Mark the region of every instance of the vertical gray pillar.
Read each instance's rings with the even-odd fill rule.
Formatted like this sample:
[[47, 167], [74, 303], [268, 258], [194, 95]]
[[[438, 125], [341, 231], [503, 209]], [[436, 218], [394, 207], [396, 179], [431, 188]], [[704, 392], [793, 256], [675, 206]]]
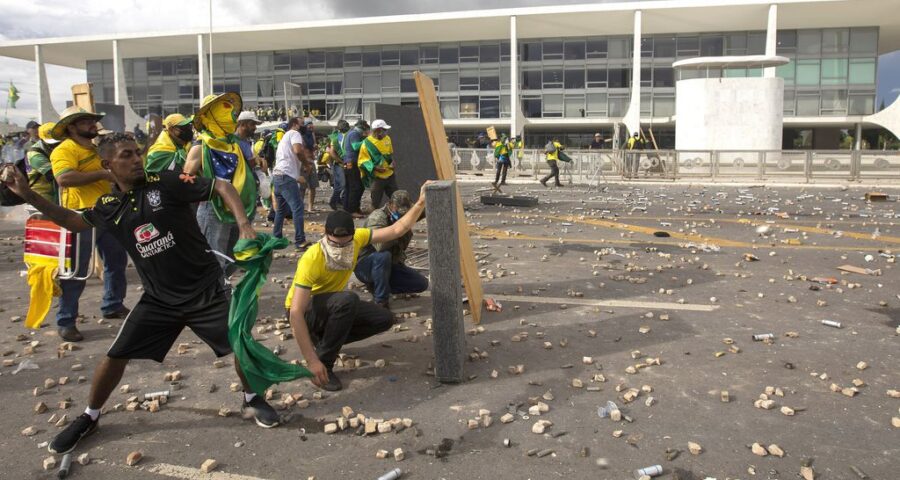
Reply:
[[457, 215], [456, 188], [456, 181], [439, 181], [426, 186], [426, 207], [428, 222], [428, 232], [431, 294], [432, 302], [433, 334], [435, 361], [435, 375], [437, 380], [443, 383], [458, 383], [463, 381], [463, 367], [465, 359], [465, 334], [462, 307], [463, 290], [461, 284]]
[[641, 54], [642, 22], [642, 11], [637, 9], [634, 13], [633, 40], [633, 57], [631, 95], [629, 106], [627, 111], [622, 121], [628, 130], [630, 136], [634, 133], [640, 131], [641, 91]]
[[43, 60], [41, 45], [34, 45], [34, 53], [36, 72], [36, 77], [38, 88], [37, 108], [38, 114], [38, 120], [42, 123], [50, 121], [58, 121], [59, 115], [55, 110], [52, 104], [46, 72]]
[[854, 144], [854, 150], [861, 151], [862, 141], [862, 123], [858, 123], [855, 125]]
[[[765, 56], [772, 57], [777, 54], [777, 20], [778, 6], [775, 4], [769, 5], [767, 27], [767, 36], [765, 50]], [[764, 77], [776, 77], [776, 67], [768, 67], [764, 69]]]
[[205, 48], [203, 38], [203, 34], [198, 34], [197, 37], [198, 73], [199, 89], [199, 102], [207, 95], [212, 92], [211, 87], [210, 73], [212, 66], [207, 63], [206, 49]]
[[522, 127], [519, 123], [519, 102], [518, 98], [519, 94], [518, 77], [518, 56], [517, 33], [517, 21], [516, 16], [510, 16], [510, 137], [520, 137], [519, 132]]

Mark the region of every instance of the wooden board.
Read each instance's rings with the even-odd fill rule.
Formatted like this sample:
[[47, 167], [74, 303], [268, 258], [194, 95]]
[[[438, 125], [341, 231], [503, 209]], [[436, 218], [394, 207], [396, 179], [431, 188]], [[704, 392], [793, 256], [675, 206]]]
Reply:
[[89, 112], [94, 112], [94, 101], [91, 90], [91, 83], [84, 83], [82, 84], [76, 84], [71, 87], [73, 98], [73, 105], [80, 107]]
[[[429, 77], [421, 72], [415, 71], [414, 77], [418, 93], [419, 101], [436, 170], [438, 180], [455, 180], [455, 170], [450, 154], [450, 150], [447, 146], [446, 135], [433, 82]], [[480, 280], [461, 198], [457, 188], [457, 219], [460, 253], [460, 263], [464, 286], [469, 300], [469, 306], [473, 320], [476, 324], [480, 324], [483, 300], [483, 292], [482, 285]]]
[[492, 140], [496, 140], [499, 138], [497, 134], [496, 130], [494, 126], [489, 126], [491, 127], [487, 127], [486, 132], [488, 137]]
[[374, 105], [376, 118], [385, 120], [391, 126], [390, 135], [394, 152], [393, 156], [395, 163], [395, 175], [399, 189], [406, 190], [410, 195], [413, 201], [417, 200], [422, 185], [425, 181], [438, 178], [430, 144], [426, 140], [428, 135], [420, 107], [401, 106], [378, 103]]

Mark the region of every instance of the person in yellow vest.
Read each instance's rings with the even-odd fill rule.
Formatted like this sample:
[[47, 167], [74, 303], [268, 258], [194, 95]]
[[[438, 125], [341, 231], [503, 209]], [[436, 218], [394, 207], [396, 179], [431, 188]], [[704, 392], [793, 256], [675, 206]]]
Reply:
[[371, 189], [370, 193], [373, 209], [381, 208], [384, 198], [390, 198], [398, 188], [394, 173], [393, 150], [391, 139], [386, 132], [392, 127], [381, 119], [376, 119], [371, 125], [372, 133], [364, 139], [359, 151], [358, 163], [364, 186]]
[[506, 185], [506, 181], [508, 169], [511, 165], [511, 154], [515, 147], [515, 139], [509, 139], [504, 133], [501, 138], [493, 142], [493, 152], [496, 163], [496, 172], [494, 186], [501, 186]]
[[555, 179], [555, 186], [560, 187], [562, 186], [559, 177], [559, 169], [558, 165], [559, 157], [559, 152], [566, 148], [559, 141], [555, 136], [551, 141], [546, 144], [545, 149], [547, 163], [550, 168], [550, 173], [540, 180], [541, 184], [546, 187], [548, 182], [551, 178]]
[[[60, 206], [78, 211], [92, 208], [99, 198], [111, 192], [112, 173], [102, 167], [100, 156], [92, 142], [99, 134], [97, 123], [104, 115], [89, 112], [77, 106], [72, 106], [63, 111], [60, 119], [50, 131], [50, 135], [61, 142], [50, 155], [52, 172], [60, 190]], [[123, 247], [107, 232], [100, 230], [96, 232], [96, 246], [104, 265], [104, 291], [100, 311], [105, 319], [124, 319], [130, 311], [123, 303], [126, 293], [127, 282], [125, 275], [127, 256]], [[74, 324], [79, 314], [78, 303], [86, 282], [82, 280], [60, 280], [61, 297], [57, 317], [58, 335], [65, 341], [77, 342], [84, 338]], [[77, 240], [80, 246], [77, 276], [84, 276], [91, 262], [91, 232], [88, 230], [79, 234]]]
[[165, 170], [171, 170], [179, 173], [183, 170], [187, 155], [188, 148], [193, 140], [194, 132], [191, 117], [185, 117], [181, 114], [175, 113], [167, 116], [163, 121], [163, 130], [157, 138], [155, 143], [150, 146], [145, 162], [145, 172], [150, 173], [155, 173]]
[[46, 122], [38, 128], [39, 141], [32, 145], [26, 155], [27, 161], [31, 169], [27, 176], [32, 189], [46, 199], [54, 204], [58, 204], [58, 193], [52, 170], [50, 158], [51, 152], [61, 143], [50, 136], [50, 132], [57, 125], [53, 122]]

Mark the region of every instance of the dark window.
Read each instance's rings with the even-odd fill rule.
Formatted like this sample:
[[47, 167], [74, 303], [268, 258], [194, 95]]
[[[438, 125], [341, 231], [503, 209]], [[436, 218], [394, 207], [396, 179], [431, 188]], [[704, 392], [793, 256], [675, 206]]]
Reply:
[[311, 82], [308, 84], [309, 94], [314, 95], [320, 95], [326, 93], [326, 82], [319, 81], [315, 82]]
[[568, 69], [564, 71], [565, 85], [564, 85], [566, 89], [580, 89], [585, 87], [585, 73], [583, 69]]
[[779, 50], [784, 49], [790, 51], [794, 51], [797, 45], [797, 32], [794, 30], [781, 30], [777, 32], [777, 46]]
[[699, 38], [695, 36], [690, 36], [686, 37], [677, 37], [676, 41], [677, 47], [677, 56], [693, 56], [699, 54]]
[[382, 65], [399, 65], [399, 50], [384, 50], [382, 53]]
[[402, 50], [400, 53], [400, 61], [401, 65], [418, 65], [419, 61], [419, 54], [418, 50]]
[[543, 88], [562, 88], [563, 82], [563, 69], [545, 69], [543, 72]]
[[344, 66], [359, 66], [361, 63], [361, 52], [345, 52], [344, 55]]
[[527, 89], [537, 90], [541, 90], [542, 78], [542, 71], [524, 71], [523, 74], [522, 89], [529, 90]]
[[499, 76], [493, 75], [495, 76], [480, 76], [480, 90], [499, 90], [500, 86]]
[[305, 51], [296, 51], [289, 54], [274, 54], [274, 62], [277, 70], [279, 64], [286, 64], [290, 65], [290, 68], [294, 70], [305, 70], [308, 66], [308, 58]]
[[342, 51], [330, 51], [326, 53], [326, 68], [342, 68], [344, 59], [343, 56], [344, 55]]
[[480, 118], [500, 118], [500, 105], [499, 98], [495, 97], [490, 97], [486, 98], [482, 97], [479, 103]]
[[[161, 68], [160, 61], [155, 59], [150, 59], [148, 58], [146, 63], [147, 67], [147, 76], [161, 75]], [[221, 58], [219, 57], [213, 57], [216, 58]]]
[[507, 40], [507, 42], [501, 42], [500, 47], [500, 53], [501, 61], [509, 61], [511, 53], [510, 50], [510, 44]]
[[710, 36], [706, 37], [702, 37], [700, 43], [700, 55], [705, 56], [719, 56], [723, 55], [724, 49], [724, 39], [720, 36]]
[[630, 69], [624, 68], [610, 68], [608, 71], [608, 88], [625, 88], [629, 86], [630, 78]]
[[607, 58], [607, 42], [604, 38], [603, 40], [588, 40], [586, 43], [586, 57], [590, 59], [591, 58]]
[[581, 60], [585, 58], [585, 41], [566, 41], [564, 47], [564, 58], [567, 60]]
[[400, 81], [400, 92], [405, 93], [411, 92], [413, 93], [417, 91], [416, 89], [415, 80], [411, 78], [402, 78]]
[[439, 56], [439, 48], [436, 46], [430, 46], [426, 47], [420, 47], [420, 61], [424, 64], [437, 63]]
[[174, 60], [164, 60], [161, 62], [162, 74], [165, 75], [175, 75], [176, 71], [176, 66]]
[[674, 87], [674, 70], [669, 67], [657, 67], [653, 69], [653, 87]]
[[363, 67], [377, 67], [381, 65], [381, 52], [363, 52]]
[[605, 88], [607, 85], [607, 71], [604, 67], [604, 69], [587, 69], [587, 88]]
[[452, 47], [441, 47], [440, 52], [440, 64], [458, 64], [458, 48], [454, 46]]
[[460, 91], [470, 91], [474, 90], [477, 91], [479, 87], [480, 81], [479, 76], [472, 76], [471, 77], [472, 73], [468, 73], [469, 76], [460, 76]]
[[674, 37], [655, 37], [653, 46], [655, 58], [674, 58], [676, 51], [676, 42]]
[[483, 63], [494, 63], [499, 62], [500, 58], [499, 44], [485, 44], [480, 46], [480, 61]]
[[308, 56], [308, 64], [309, 68], [325, 68], [325, 58], [326, 56], [324, 51], [309, 51]]
[[527, 118], [542, 118], [541, 105], [542, 102], [540, 98], [532, 99], [527, 98], [522, 100], [523, 115]]
[[479, 46], [475, 45], [470, 45], [468, 46], [460, 46], [459, 51], [460, 62], [466, 63], [469, 62], [479, 62]]
[[539, 42], [530, 42], [526, 43], [522, 43], [520, 46], [521, 50], [521, 59], [524, 61], [540, 61], [542, 58], [542, 44]]
[[340, 95], [342, 92], [342, 81], [327, 81], [327, 89], [326, 91], [327, 95]]
[[543, 41], [543, 59], [563, 59], [563, 41]]

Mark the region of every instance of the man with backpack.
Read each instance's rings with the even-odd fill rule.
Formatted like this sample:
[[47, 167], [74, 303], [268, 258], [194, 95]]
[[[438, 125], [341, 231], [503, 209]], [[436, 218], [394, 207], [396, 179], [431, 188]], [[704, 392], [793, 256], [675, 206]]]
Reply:
[[494, 142], [494, 149], [493, 153], [496, 160], [496, 174], [493, 186], [501, 186], [506, 185], [506, 181], [508, 169], [511, 165], [510, 157], [515, 145], [515, 139], [508, 139], [504, 133], [500, 139]]
[[547, 164], [550, 168], [550, 173], [540, 180], [540, 183], [545, 187], [547, 187], [547, 181], [552, 178], [555, 179], [555, 186], [560, 187], [564, 186], [560, 183], [559, 176], [559, 171], [558, 162], [560, 159], [560, 153], [564, 150], [565, 146], [560, 143], [557, 137], [553, 137], [552, 140], [545, 145], [545, 151]]
[[27, 151], [27, 161], [31, 170], [28, 174], [29, 183], [34, 191], [49, 201], [55, 204], [59, 203], [57, 186], [53, 174], [50, 158], [52, 151], [61, 143], [50, 136], [50, 132], [55, 126], [55, 122], [47, 122], [39, 127], [38, 132], [39, 140]]

